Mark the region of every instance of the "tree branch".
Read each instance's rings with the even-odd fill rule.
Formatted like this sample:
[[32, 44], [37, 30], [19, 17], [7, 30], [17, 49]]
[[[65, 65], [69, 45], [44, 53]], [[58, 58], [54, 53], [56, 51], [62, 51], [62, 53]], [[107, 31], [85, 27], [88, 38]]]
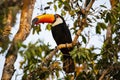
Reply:
[[[86, 25], [86, 18], [83, 18], [81, 22], [83, 23], [81, 25], [79, 24], [79, 30], [77, 32], [74, 38], [74, 40], [72, 41], [72, 43], [60, 44], [60, 45], [58, 45], [52, 52], [50, 52], [50, 54], [45, 59], [42, 63], [47, 63], [50, 60], [52, 59], [53, 56], [57, 53], [58, 50], [62, 49], [62, 48], [71, 48], [71, 47], [74, 47], [78, 42], [77, 41], [82, 31], [83, 31], [84, 27]], [[79, 23], [81, 23], [79, 22]]]
[[[80, 20], [78, 19], [79, 23], [78, 21], [79, 29], [76, 34], [73, 41], [72, 42], [72, 43], [61, 44], [57, 46], [54, 50], [50, 52], [50, 54], [46, 56], [46, 58], [42, 61], [42, 65], [49, 63], [47, 62], [51, 60], [54, 55], [56, 55], [57, 51], [63, 48], [70, 48], [75, 46], [78, 42], [77, 41], [86, 24], [86, 17], [83, 17], [80, 23]], [[86, 10], [82, 9], [83, 12], [83, 10], [86, 11], [82, 13], [82, 14], [87, 15], [88, 10], [89, 11], [93, 4], [95, 0], [91, 0], [91, 3], [90, 1], [88, 8], [87, 6]], [[30, 80], [32, 76], [33, 75], [35, 74], [33, 73], [37, 71], [35, 70], [39, 70], [39, 66], [38, 68], [28, 74], [28, 77], [25, 79]], [[81, 14], [78, 14], [78, 18], [81, 18], [80, 17]], [[40, 65], [40, 67], [41, 67], [41, 66]]]
[[99, 79], [100, 80], [104, 80], [105, 76], [110, 73], [110, 72], [115, 70], [119, 71], [120, 69], [120, 64], [116, 64], [112, 65], [102, 72], [102, 74]]
[[89, 11], [92, 7], [92, 6], [95, 1], [96, 0], [91, 0], [87, 7], [86, 8], [86, 12], [90, 12]]
[[[113, 24], [109, 22], [107, 29], [106, 36], [106, 43], [110, 44], [112, 39], [112, 32]], [[114, 9], [119, 1], [120, 0], [109, 0], [111, 5], [111, 10]]]
[[22, 42], [26, 39], [30, 32], [31, 26], [31, 22], [32, 14], [34, 6], [35, 0], [23, 0], [24, 5], [23, 6], [21, 16], [20, 24], [20, 28], [16, 35], [15, 36], [13, 40], [12, 44], [9, 49], [6, 56], [6, 59], [4, 67], [2, 76], [2, 80], [11, 80], [11, 79], [13, 75], [15, 70], [14, 69], [14, 64], [16, 60], [18, 51], [19, 49], [18, 44]]
[[[113, 24], [109, 22], [107, 27], [106, 38], [105, 42], [106, 46], [104, 47], [105, 49], [103, 50], [108, 50], [107, 52], [105, 51], [103, 52], [106, 54], [110, 53], [109, 52], [109, 46], [110, 48], [112, 45], [111, 46], [112, 42], [112, 29], [114, 25], [115, 24]], [[119, 68], [120, 64], [119, 66], [113, 65], [104, 70], [101, 74], [102, 74], [99, 79], [99, 80], [103, 80], [107, 74], [111, 72], [111, 71], [115, 69], [119, 69], [120, 71], [120, 66]], [[111, 10], [115, 9], [117, 4], [119, 1], [120, 0], [109, 0], [111, 5]], [[107, 55], [102, 55], [105, 56]], [[110, 56], [110, 58], [111, 58], [111, 57]]]

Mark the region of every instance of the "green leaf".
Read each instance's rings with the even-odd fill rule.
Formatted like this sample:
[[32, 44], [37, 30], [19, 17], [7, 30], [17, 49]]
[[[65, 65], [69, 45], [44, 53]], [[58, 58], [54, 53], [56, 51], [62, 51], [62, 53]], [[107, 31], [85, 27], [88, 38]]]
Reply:
[[59, 71], [56, 71], [56, 76], [59, 77], [60, 76]]
[[47, 30], [51, 30], [51, 26], [53, 26], [51, 24], [47, 24], [46, 28]]
[[96, 15], [95, 17], [98, 19], [100, 19], [100, 16]]
[[54, 7], [55, 13], [57, 10], [57, 6], [55, 4]]
[[62, 17], [63, 16], [67, 14], [66, 13], [63, 9], [61, 12]]
[[100, 23], [102, 29], [105, 30], [107, 27], [105, 23]]
[[111, 22], [109, 23], [114, 24], [117, 22], [117, 18], [115, 14], [113, 12], [111, 15]]
[[82, 39], [85, 44], [87, 42], [85, 36], [82, 35]]
[[113, 58], [113, 59], [116, 64], [117, 60], [116, 56], [113, 57]]
[[53, 2], [47, 2], [48, 6], [49, 5], [53, 4]]
[[71, 5], [70, 7], [69, 3], [65, 2], [64, 5], [64, 10], [69, 11], [71, 11]]
[[97, 23], [96, 29], [96, 33], [101, 34], [101, 28], [100, 23]]
[[87, 18], [88, 22], [91, 23], [92, 23], [92, 20], [89, 18]]
[[45, 10], [50, 9], [50, 6], [47, 6], [43, 9]]
[[77, 52], [77, 48], [75, 48], [70, 52], [70, 56], [71, 55], [73, 59], [75, 59], [77, 55], [76, 52]]
[[106, 8], [108, 8], [104, 5], [100, 5], [101, 7]]
[[97, 21], [96, 18], [92, 17], [92, 19], [96, 22]]
[[108, 10], [103, 10], [105, 11], [102, 10], [99, 12], [101, 16], [102, 17], [98, 16], [98, 17], [102, 18], [100, 19], [105, 19], [106, 15], [108, 12]]
[[63, 3], [61, 2], [63, 1], [59, 1], [58, 3], [58, 7], [61, 8]]
[[41, 30], [40, 24], [38, 28], [37, 26], [36, 29], [37, 34], [39, 34], [39, 33]]
[[69, 10], [69, 14], [72, 16], [73, 16], [75, 12], [72, 10], [70, 12]]
[[111, 19], [110, 14], [111, 13], [107, 13], [105, 20], [106, 23]]
[[36, 26], [32, 26], [33, 30], [33, 35], [36, 31], [38, 35], [41, 30], [41, 25], [40, 24]]
[[31, 49], [31, 52], [34, 57], [35, 55], [35, 50], [33, 49]]
[[24, 44], [22, 44], [22, 47], [24, 48], [28, 47]]

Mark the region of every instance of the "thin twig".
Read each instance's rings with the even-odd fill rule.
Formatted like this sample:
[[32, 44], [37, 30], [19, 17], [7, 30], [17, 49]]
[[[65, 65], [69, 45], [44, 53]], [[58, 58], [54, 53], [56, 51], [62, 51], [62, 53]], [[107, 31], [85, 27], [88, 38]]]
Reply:
[[99, 80], [103, 80], [107, 74], [111, 72], [112, 71], [116, 70], [119, 71], [120, 69], [120, 64], [116, 64], [112, 65], [103, 71], [101, 76], [100, 76]]
[[86, 12], [89, 12], [92, 6], [95, 1], [96, 0], [91, 0], [87, 7], [86, 8]]
[[[56, 47], [58, 48], [56, 48], [51, 52], [50, 53], [45, 59], [43, 62], [44, 63], [46, 63], [49, 59], [50, 61], [53, 56], [54, 55], [55, 55], [57, 51], [63, 48], [70, 48], [76, 45], [77, 43], [77, 41], [80, 35], [83, 30], [85, 25], [86, 25], [86, 18], [82, 18], [81, 22], [78, 22], [79, 28], [79, 29], [76, 34], [73, 41], [71, 42], [73, 43], [66, 44], [68, 43], [64, 44], [61, 44]], [[87, 7], [85, 11], [89, 11], [93, 4], [95, 0], [91, 0], [91, 1]], [[86, 12], [83, 12], [83, 14], [86, 14]], [[78, 15], [78, 19], [80, 16], [81, 15]], [[80, 23], [81, 23], [81, 24], [80, 25]]]
[[[79, 29], [76, 34], [72, 42], [72, 43], [61, 44], [57, 46], [54, 50], [50, 52], [50, 54], [46, 56], [46, 58], [42, 61], [42, 65], [49, 63], [47, 62], [51, 60], [53, 56], [57, 53], [57, 51], [63, 48], [69, 48], [73, 47], [78, 43], [78, 39], [81, 33], [85, 27], [86, 23], [86, 16], [81, 19], [83, 20], [79, 20], [80, 16], [80, 14], [78, 14], [78, 23]], [[91, 1], [87, 7], [86, 10], [82, 9], [81, 8], [82, 14], [87, 15], [88, 10], [89, 11], [93, 4], [95, 0], [91, 0]], [[28, 80], [32, 77], [29, 76], [31, 76], [35, 73], [33, 72], [37, 72], [35, 71], [39, 69], [37, 69], [35, 70], [34, 71], [29, 73], [27, 79]], [[86, 11], [87, 11], [87, 12], [86, 13]], [[41, 67], [41, 66], [40, 65], [40, 67]]]

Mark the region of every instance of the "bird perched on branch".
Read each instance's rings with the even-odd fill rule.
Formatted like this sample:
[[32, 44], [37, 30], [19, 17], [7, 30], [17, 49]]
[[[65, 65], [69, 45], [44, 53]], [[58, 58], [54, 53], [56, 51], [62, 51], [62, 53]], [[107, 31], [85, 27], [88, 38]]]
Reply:
[[[56, 42], [57, 45], [62, 44], [72, 43], [72, 40], [70, 32], [63, 17], [57, 14], [53, 15], [54, 14], [42, 14], [44, 15], [40, 15], [36, 17], [33, 19], [32, 24], [47, 23], [51, 23], [52, 25], [51, 29], [53, 37]], [[64, 49], [60, 49], [63, 54], [63, 69], [66, 73], [70, 73], [74, 72], [75, 68], [74, 62], [72, 58], [69, 53], [72, 49], [73, 48], [62, 48]]]

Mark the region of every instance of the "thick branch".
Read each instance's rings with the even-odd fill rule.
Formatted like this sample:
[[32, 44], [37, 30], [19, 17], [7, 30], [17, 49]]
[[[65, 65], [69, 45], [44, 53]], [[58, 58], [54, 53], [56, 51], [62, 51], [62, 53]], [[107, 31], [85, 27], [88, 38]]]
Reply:
[[15, 36], [13, 40], [12, 44], [9, 49], [7, 54], [5, 63], [3, 72], [2, 76], [2, 80], [11, 80], [11, 79], [13, 75], [15, 70], [14, 69], [14, 64], [16, 60], [17, 56], [17, 53], [19, 49], [18, 44], [19, 43], [23, 42], [27, 37], [30, 32], [31, 24], [30, 26], [31, 22], [32, 14], [35, 1], [36, 0], [23, 0], [24, 5], [23, 6], [21, 16], [20, 24], [20, 28], [16, 35]]
[[[82, 22], [78, 22], [79, 26], [79, 29], [76, 34], [73, 41], [72, 42], [72, 43], [67, 44], [69, 43], [63, 44], [61, 44], [57, 46], [54, 50], [50, 52], [50, 54], [46, 56], [46, 58], [42, 61], [42, 65], [49, 63], [47, 62], [51, 60], [53, 56], [57, 53], [57, 51], [63, 48], [70, 48], [75, 46], [78, 42], [77, 41], [86, 24], [86, 17], [83, 17], [81, 21]], [[32, 75], [34, 75], [34, 72], [37, 72], [35, 71], [39, 69], [39, 66], [38, 68], [34, 70], [34, 71], [29, 73], [28, 77], [26, 78], [27, 80], [31, 79]], [[91, 1], [88, 7], [87, 6], [87, 10], [84, 11], [89, 11], [93, 4], [95, 0], [91, 0]], [[87, 12], [83, 13], [83, 14], [87, 15]], [[81, 14], [78, 14], [78, 19], [80, 15]], [[79, 19], [78, 21], [80, 21]], [[41, 66], [40, 65], [40, 67], [41, 67]]]
[[[106, 38], [105, 43], [108, 45], [105, 46], [105, 50], [106, 50], [110, 51], [108, 50], [109, 48], [112, 43], [112, 29], [114, 25], [115, 24], [113, 24], [109, 22], [107, 27]], [[102, 74], [99, 79], [99, 80], [103, 80], [107, 74], [111, 72], [112, 70], [116, 69], [116, 65], [114, 67], [113, 65], [103, 71], [101, 74]], [[111, 10], [113, 10], [116, 6], [116, 4], [120, 1], [118, 0], [109, 0], [111, 5]], [[109, 53], [105, 51], [105, 54], [107, 54]], [[120, 71], [120, 67], [117, 67], [119, 69]], [[105, 56], [104, 54], [103, 56]], [[119, 64], [119, 66], [120, 66], [120, 65]]]
[[[63, 44], [58, 45], [51, 53], [50, 51], [50, 53], [45, 59], [43, 62], [44, 63], [46, 63], [51, 60], [54, 55], [55, 55], [57, 51], [63, 48], [70, 48], [75, 46], [78, 42], [77, 41], [80, 35], [83, 30], [85, 25], [86, 25], [86, 18], [83, 18], [81, 22], [82, 22], [82, 24], [78, 26], [80, 27], [75, 36], [73, 41], [72, 42], [72, 43], [67, 44], [69, 43]], [[80, 22], [79, 21], [79, 23], [80, 23]]]
[[[76, 45], [77, 43], [77, 41], [80, 35], [84, 28], [86, 24], [86, 17], [83, 17], [81, 21], [82, 22], [77, 22], [82, 24], [79, 24], [79, 29], [76, 34], [73, 41], [71, 42], [73, 43], [67, 44], [61, 44], [57, 46], [57, 51], [55, 48], [52, 52], [52, 54], [50, 54], [50, 57], [51, 59], [54, 54], [55, 56], [55, 53], [59, 50], [63, 48], [70, 48]], [[85, 10], [86, 12], [83, 13], [83, 14], [87, 15], [87, 13], [85, 13], [89, 11], [93, 4], [95, 0], [91, 0], [89, 4]], [[44, 61], [47, 61], [49, 59], [50, 60], [48, 57], [49, 55], [46, 57], [48, 59]]]
[[107, 28], [106, 37], [106, 42], [104, 43], [110, 44], [112, 40], [112, 29], [113, 25], [110, 23], [109, 23]]

